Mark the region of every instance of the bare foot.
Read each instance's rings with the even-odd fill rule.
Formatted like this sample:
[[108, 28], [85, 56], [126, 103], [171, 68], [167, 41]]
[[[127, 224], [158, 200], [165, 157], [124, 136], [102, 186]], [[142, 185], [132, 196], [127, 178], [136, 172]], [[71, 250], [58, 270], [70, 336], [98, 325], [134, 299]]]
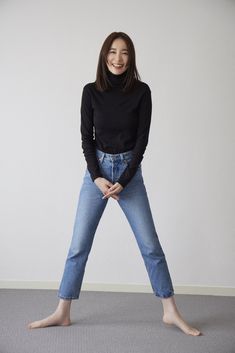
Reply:
[[53, 314], [44, 319], [30, 323], [28, 326], [29, 329], [36, 328], [42, 328], [50, 326], [69, 326], [71, 323], [70, 318], [67, 316], [61, 314], [61, 312], [57, 311], [56, 310]]
[[178, 310], [174, 310], [176, 311], [165, 313], [163, 316], [163, 322], [168, 325], [175, 325], [180, 328], [183, 332], [189, 335], [197, 336], [201, 335], [201, 332], [195, 328], [192, 327], [187, 324], [183, 319], [179, 313]]

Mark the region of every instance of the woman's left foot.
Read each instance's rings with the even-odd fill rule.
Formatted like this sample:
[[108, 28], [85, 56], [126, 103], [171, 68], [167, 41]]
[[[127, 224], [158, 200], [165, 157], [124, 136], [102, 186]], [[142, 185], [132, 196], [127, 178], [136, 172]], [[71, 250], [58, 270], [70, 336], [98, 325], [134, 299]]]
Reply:
[[196, 336], [202, 335], [201, 334], [201, 332], [195, 328], [194, 328], [190, 326], [185, 322], [181, 316], [177, 311], [172, 311], [174, 312], [169, 312], [164, 314], [163, 317], [163, 322], [168, 325], [175, 325], [180, 328], [183, 332], [189, 335]]

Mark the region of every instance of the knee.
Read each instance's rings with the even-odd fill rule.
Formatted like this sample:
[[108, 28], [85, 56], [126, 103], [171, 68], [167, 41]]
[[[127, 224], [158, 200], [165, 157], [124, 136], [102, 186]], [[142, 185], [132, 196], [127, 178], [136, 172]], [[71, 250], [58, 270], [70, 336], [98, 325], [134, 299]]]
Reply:
[[142, 246], [141, 247], [141, 251], [143, 256], [146, 256], [150, 258], [165, 258], [165, 255], [162, 248], [160, 244], [150, 243], [152, 244], [146, 244]]
[[89, 244], [78, 244], [74, 245], [71, 245], [68, 255], [68, 259], [74, 259], [79, 257], [83, 257], [87, 258], [88, 254], [89, 254], [90, 248]]

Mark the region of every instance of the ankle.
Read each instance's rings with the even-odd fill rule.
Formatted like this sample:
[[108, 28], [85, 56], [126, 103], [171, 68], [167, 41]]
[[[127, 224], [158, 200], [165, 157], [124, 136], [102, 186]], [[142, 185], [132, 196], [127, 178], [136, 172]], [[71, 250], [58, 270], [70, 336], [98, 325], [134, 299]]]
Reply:
[[162, 298], [162, 302], [164, 314], [170, 313], [173, 314], [177, 314], [178, 312], [178, 310], [175, 302], [173, 297], [169, 297], [171, 298]]
[[61, 300], [60, 301], [57, 307], [56, 312], [61, 315], [68, 316], [69, 316], [70, 312], [71, 305], [71, 301], [67, 301]]
[[70, 300], [60, 299], [58, 305], [59, 308], [70, 308], [71, 304], [72, 301]]

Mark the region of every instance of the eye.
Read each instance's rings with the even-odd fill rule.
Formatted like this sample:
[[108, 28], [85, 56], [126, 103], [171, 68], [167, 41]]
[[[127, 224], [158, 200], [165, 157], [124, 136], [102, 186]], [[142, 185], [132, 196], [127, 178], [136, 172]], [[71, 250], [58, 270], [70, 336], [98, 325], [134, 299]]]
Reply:
[[[109, 53], [116, 53], [114, 50], [110, 50]], [[121, 54], [128, 55], [128, 52], [124, 52]]]

